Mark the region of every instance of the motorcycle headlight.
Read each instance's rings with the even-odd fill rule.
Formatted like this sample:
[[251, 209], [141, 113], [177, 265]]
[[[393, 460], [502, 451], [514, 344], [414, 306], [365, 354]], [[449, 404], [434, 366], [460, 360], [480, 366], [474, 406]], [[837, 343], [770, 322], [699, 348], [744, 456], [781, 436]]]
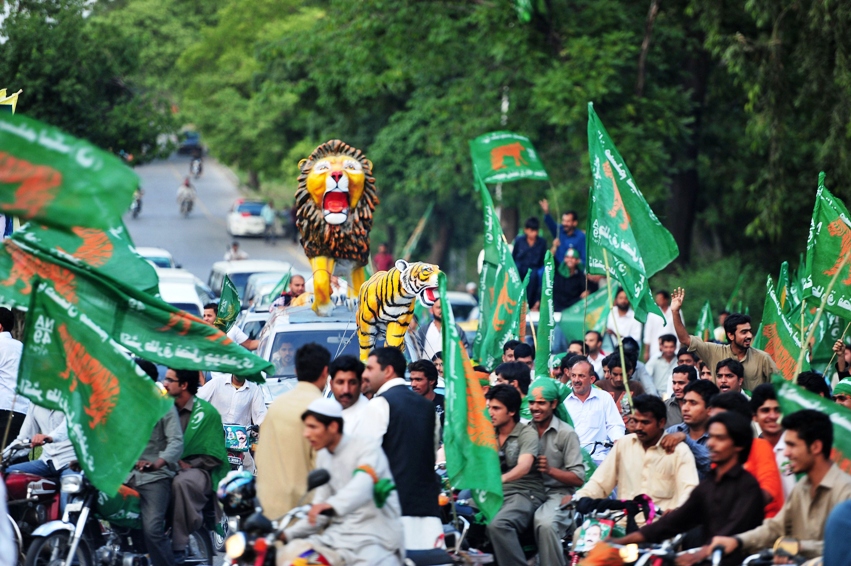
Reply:
[[245, 553], [247, 542], [245, 535], [241, 531], [229, 537], [225, 542], [225, 552], [228, 557], [235, 560], [241, 557]]
[[82, 492], [83, 480], [82, 476], [72, 474], [61, 477], [60, 482], [60, 488], [62, 492], [72, 494]]

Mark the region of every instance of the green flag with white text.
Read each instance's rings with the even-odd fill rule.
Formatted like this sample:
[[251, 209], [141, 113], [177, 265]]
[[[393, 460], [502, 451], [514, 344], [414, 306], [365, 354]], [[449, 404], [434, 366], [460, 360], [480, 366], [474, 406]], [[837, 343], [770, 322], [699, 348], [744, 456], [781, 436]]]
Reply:
[[220, 300], [218, 304], [216, 317], [213, 325], [227, 334], [235, 322], [241, 310], [241, 303], [238, 291], [227, 275], [225, 275], [222, 286]]
[[524, 179], [545, 180], [549, 178], [529, 138], [512, 132], [502, 131], [497, 131], [480, 136], [474, 140], [470, 141], [470, 146], [474, 169], [485, 183], [505, 183]]
[[573, 340], [583, 340], [585, 331], [593, 330], [602, 334], [606, 331], [607, 320], [612, 307], [609, 301], [606, 286], [598, 290], [564, 310], [562, 312], [559, 324], [565, 337], [568, 341]]
[[707, 300], [704, 304], [700, 313], [696, 330], [696, 335], [705, 342], [709, 342], [713, 339], [714, 325], [710, 302]]
[[[775, 291], [771, 277], [768, 276], [766, 286], [766, 298], [760, 331], [763, 339], [763, 350], [771, 356], [784, 378], [791, 381], [797, 377], [797, 362], [801, 349], [802, 342], [800, 336], [783, 314], [781, 305]], [[810, 369], [809, 363], [805, 357], [802, 372]]]
[[[503, 491], [496, 433], [488, 415], [484, 393], [470, 361], [458, 335], [452, 310], [447, 308], [443, 315], [442, 333], [446, 407], [445, 424], [443, 436], [447, 470], [450, 483], [455, 490], [470, 489], [478, 507], [489, 523], [502, 507]], [[447, 304], [445, 275], [441, 272], [439, 276], [439, 291], [442, 304]]]
[[117, 157], [85, 141], [73, 137], [56, 128], [23, 115], [0, 113], [0, 213], [14, 215], [25, 220], [35, 220], [44, 224], [69, 228], [82, 227], [110, 229], [129, 207], [135, 190], [139, 185], [139, 177]]
[[588, 142], [593, 183], [590, 194], [589, 215], [587, 233], [588, 257], [588, 273], [606, 275], [615, 278], [626, 293], [634, 310], [636, 319], [644, 323], [648, 312], [664, 316], [651, 295], [648, 279], [673, 261], [678, 255], [677, 245], [669, 231], [663, 227], [641, 194], [626, 164], [593, 109], [593, 105], [588, 103]]
[[851, 216], [843, 203], [831, 194], [824, 184], [824, 173], [820, 173], [815, 205], [807, 244], [806, 265], [803, 280], [803, 297], [813, 305], [820, 304], [822, 298], [836, 274], [836, 281], [827, 299], [825, 310], [845, 319], [851, 318], [851, 243]]
[[553, 284], [555, 267], [552, 253], [548, 250], [545, 255], [541, 297], [539, 309], [539, 320], [536, 335], [535, 377], [549, 377], [548, 363], [553, 341], [555, 327], [553, 297]]
[[174, 407], [173, 400], [158, 389], [155, 384], [105, 331], [83, 312], [68, 301], [49, 283], [41, 281], [31, 296], [17, 386], [18, 391], [37, 405], [62, 412], [66, 415], [68, 432], [79, 462], [87, 476], [98, 489], [114, 496], [143, 451], [158, 420]]

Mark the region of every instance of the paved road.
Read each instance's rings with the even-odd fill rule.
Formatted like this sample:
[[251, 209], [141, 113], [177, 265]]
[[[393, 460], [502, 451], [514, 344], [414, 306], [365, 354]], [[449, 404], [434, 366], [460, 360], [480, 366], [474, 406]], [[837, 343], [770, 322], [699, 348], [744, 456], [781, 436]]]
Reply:
[[[154, 162], [137, 168], [145, 194], [141, 213], [135, 221], [129, 214], [125, 214], [125, 222], [136, 245], [140, 247], [159, 247], [169, 250], [179, 264], [206, 282], [213, 263], [222, 259], [231, 239], [226, 232], [226, 216], [234, 200], [241, 196], [229, 171], [210, 159], [205, 160], [202, 178], [193, 181], [198, 193], [196, 204], [188, 219], [179, 215], [176, 192], [189, 170], [189, 157], [175, 155], [167, 160]], [[274, 246], [264, 244], [262, 238], [239, 238], [240, 244], [252, 259], [271, 259], [291, 262], [299, 271], [309, 271], [309, 265], [301, 247], [290, 242], [279, 242]]]

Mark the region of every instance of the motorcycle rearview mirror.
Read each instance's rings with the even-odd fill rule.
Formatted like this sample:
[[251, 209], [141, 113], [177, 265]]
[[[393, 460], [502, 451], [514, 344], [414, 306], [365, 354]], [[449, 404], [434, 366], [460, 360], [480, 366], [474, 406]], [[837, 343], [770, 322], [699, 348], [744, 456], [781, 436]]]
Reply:
[[323, 485], [327, 484], [330, 480], [330, 473], [324, 469], [315, 469], [308, 474], [307, 483], [307, 490], [311, 491]]
[[264, 535], [273, 531], [274, 530], [274, 526], [272, 522], [260, 512], [254, 512], [247, 518], [243, 524], [243, 529], [247, 532], [255, 534], [260, 534]]

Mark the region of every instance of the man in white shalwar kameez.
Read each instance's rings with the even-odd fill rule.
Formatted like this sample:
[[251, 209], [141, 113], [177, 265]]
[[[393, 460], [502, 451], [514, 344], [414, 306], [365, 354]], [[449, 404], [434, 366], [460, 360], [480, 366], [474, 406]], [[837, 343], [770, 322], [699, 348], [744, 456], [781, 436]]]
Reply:
[[[342, 406], [334, 399], [321, 398], [312, 402], [302, 417], [305, 426], [304, 435], [317, 452], [316, 467], [327, 470], [331, 477], [328, 483], [316, 489], [312, 506], [307, 516], [283, 531], [282, 540], [288, 543], [277, 556], [277, 564], [289, 564], [291, 560], [313, 549], [325, 556], [335, 566], [398, 566], [402, 564], [404, 553], [403, 529], [400, 521], [401, 509], [386, 456], [377, 440], [343, 434]], [[329, 510], [333, 511], [331, 518], [320, 513]]]

